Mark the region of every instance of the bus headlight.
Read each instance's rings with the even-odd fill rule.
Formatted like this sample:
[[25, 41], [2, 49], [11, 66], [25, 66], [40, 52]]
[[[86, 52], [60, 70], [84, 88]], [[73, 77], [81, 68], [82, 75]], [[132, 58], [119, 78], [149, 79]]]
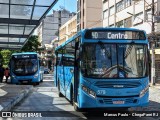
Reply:
[[148, 90], [149, 90], [149, 86], [147, 86], [147, 87], [143, 89], [140, 93], [139, 97], [143, 97]]
[[16, 79], [16, 76], [12, 75], [12, 78], [15, 79]]
[[89, 95], [94, 98], [96, 98], [96, 93], [92, 90], [83, 85], [81, 85], [83, 91], [87, 93]]
[[37, 72], [34, 76], [34, 78], [37, 78], [38, 77], [38, 73]]

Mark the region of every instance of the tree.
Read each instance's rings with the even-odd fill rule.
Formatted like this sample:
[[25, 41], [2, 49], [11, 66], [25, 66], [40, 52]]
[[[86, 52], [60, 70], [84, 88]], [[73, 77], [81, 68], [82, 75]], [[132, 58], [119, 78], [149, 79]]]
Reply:
[[34, 36], [36, 35], [32, 36], [31, 36], [28, 40], [26, 44], [25, 44], [21, 50], [23, 52], [35, 52], [39, 51], [38, 47], [41, 45], [39, 41], [38, 40], [38, 36]]
[[3, 61], [3, 56], [0, 50], [0, 65], [2, 65], [4, 60]]
[[3, 49], [1, 50], [0, 51], [0, 64], [3, 64], [4, 67], [8, 67], [9, 62], [12, 54], [14, 53], [21, 52], [20, 50], [11, 50], [7, 49]]
[[2, 50], [0, 53], [2, 58], [1, 65], [2, 63], [4, 67], [7, 67], [9, 63], [10, 58], [12, 53], [10, 50]]

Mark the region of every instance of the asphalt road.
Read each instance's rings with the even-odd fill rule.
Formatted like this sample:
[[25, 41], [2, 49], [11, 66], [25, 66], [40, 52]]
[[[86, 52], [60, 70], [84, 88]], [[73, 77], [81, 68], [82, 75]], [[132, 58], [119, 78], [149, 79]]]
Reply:
[[[54, 82], [53, 77], [51, 74], [45, 74], [44, 77], [44, 82], [37, 86], [34, 86], [34, 88], [32, 92], [24, 99], [13, 108], [12, 111], [15, 112], [14, 116], [18, 115], [17, 116], [19, 115], [19, 117], [11, 118], [7, 120], [32, 120], [30, 119], [39, 120], [63, 120], [71, 120], [90, 119], [94, 119], [101, 120], [99, 119], [118, 120], [160, 120], [160, 118], [155, 117], [126, 117], [128, 116], [122, 117], [113, 117], [109, 117], [109, 115], [105, 117], [104, 118], [105, 111], [97, 113], [97, 111], [88, 113], [75, 112], [73, 106], [63, 97], [59, 98], [57, 92], [57, 88], [55, 88], [53, 82]], [[30, 116], [30, 118], [29, 118], [25, 116]]]

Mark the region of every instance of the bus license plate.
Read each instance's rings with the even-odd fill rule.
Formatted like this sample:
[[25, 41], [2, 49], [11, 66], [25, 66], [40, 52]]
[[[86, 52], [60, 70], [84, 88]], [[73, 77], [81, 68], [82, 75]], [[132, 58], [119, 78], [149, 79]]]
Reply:
[[28, 83], [28, 81], [24, 81], [21, 83]]
[[113, 101], [113, 104], [124, 104], [124, 101]]

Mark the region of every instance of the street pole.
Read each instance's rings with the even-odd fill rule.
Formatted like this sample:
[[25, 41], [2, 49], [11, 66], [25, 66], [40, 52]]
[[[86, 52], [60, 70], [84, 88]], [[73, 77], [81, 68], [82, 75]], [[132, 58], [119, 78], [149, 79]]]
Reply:
[[155, 39], [154, 41], [155, 36], [154, 32], [155, 30], [153, 18], [154, 16], [154, 0], [152, 0], [152, 27], [151, 31], [152, 35], [151, 33], [153, 39], [152, 39], [151, 43], [152, 53], [152, 58], [151, 71], [151, 84], [154, 85], [155, 85]]

